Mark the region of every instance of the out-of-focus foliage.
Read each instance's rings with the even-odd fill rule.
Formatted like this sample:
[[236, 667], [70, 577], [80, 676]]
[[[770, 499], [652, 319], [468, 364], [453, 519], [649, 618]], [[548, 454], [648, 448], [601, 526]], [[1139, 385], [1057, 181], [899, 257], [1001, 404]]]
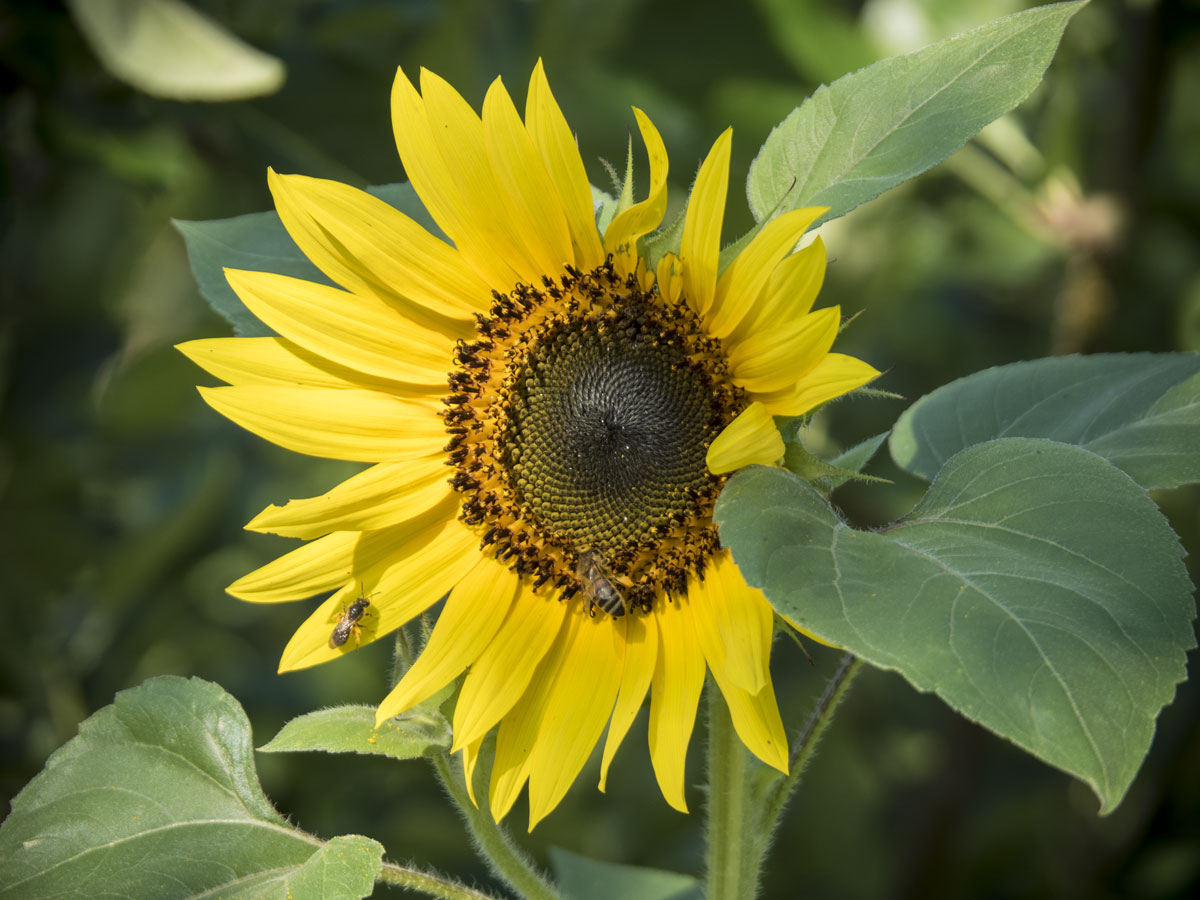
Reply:
[[180, 0], [66, 0], [76, 22], [97, 57], [110, 73], [151, 96], [177, 100], [236, 100], [276, 93], [286, 76], [281, 61], [254, 49]]
[[[202, 405], [191, 386], [203, 377], [170, 346], [181, 340], [230, 333], [198, 296], [173, 219], [221, 219], [269, 208], [266, 167], [370, 185], [402, 180], [389, 126], [388, 95], [396, 64], [437, 70], [477, 105], [497, 73], [518, 97], [540, 55], [598, 186], [608, 187], [599, 157], [621, 166], [635, 103], [659, 125], [673, 160], [698, 160], [724, 126], [735, 125], [733, 186], [770, 130], [822, 81], [1023, 7], [1017, 0], [965, 4], [942, 0], [759, 0], [755, 4], [490, 0], [209, 0], [192, 4], [248, 44], [284, 61], [289, 77], [278, 93], [251, 101], [193, 104], [150, 98], [106, 73], [63, 5], [17, 0], [0, 7], [3, 200], [0, 204], [0, 593], [6, 630], [0, 650], [0, 795], [12, 796], [88, 714], [152, 674], [198, 675], [220, 683], [246, 707], [260, 744], [289, 719], [325, 705], [378, 702], [387, 689], [391, 659], [376, 645], [316, 669], [278, 677], [278, 653], [311, 606], [251, 606], [224, 595], [223, 586], [291, 545], [240, 527], [267, 504], [322, 492], [354, 468], [285, 453], [241, 432]], [[1200, 106], [1200, 11], [1184, 0], [1095, 0], [1075, 17], [1043, 85], [1013, 114], [938, 168], [821, 229], [832, 259], [822, 301], [862, 314], [843, 336], [843, 349], [889, 371], [880, 386], [913, 397], [987, 366], [1063, 352], [1200, 349]], [[889, 676], [871, 671], [859, 679], [789, 811], [768, 868], [766, 896], [879, 897], [1183, 897], [1199, 882], [1200, 686], [1188, 684], [1161, 717], [1152, 752], [1121, 808], [1102, 820], [1088, 791]], [[382, 841], [390, 858], [415, 858], [459, 874], [484, 876], [423, 762], [316, 754], [260, 754], [259, 770], [274, 806], [324, 837], [353, 831]], [[550, 844], [621, 863], [697, 871], [702, 819], [677, 815], [655, 797], [640, 719], [599, 795], [586, 775], [527, 844], [544, 861]], [[837, 404], [805, 432], [805, 445], [829, 455], [890, 427], [903, 403], [858, 399]], [[910, 509], [923, 488], [880, 457], [866, 471], [895, 479], [895, 486], [849, 482], [833, 496], [857, 526], [880, 524]], [[797, 729], [837, 661], [836, 653], [812, 646], [813, 665], [782, 642], [773, 660], [785, 722]], [[1200, 492], [1187, 488], [1157, 496], [1193, 557], [1200, 549]], [[753, 224], [740, 192], [731, 189], [728, 239]], [[674, 217], [695, 169], [678, 161], [670, 179]], [[700, 778], [701, 747], [688, 770]]]

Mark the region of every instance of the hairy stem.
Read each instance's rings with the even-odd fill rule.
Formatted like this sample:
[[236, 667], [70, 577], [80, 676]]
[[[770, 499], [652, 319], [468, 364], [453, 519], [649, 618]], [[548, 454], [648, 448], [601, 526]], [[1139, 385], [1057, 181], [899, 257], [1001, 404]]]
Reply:
[[[495, 821], [487, 804], [487, 791], [480, 792], [483, 802], [477, 807], [467, 792], [461, 767], [453, 765], [451, 754], [444, 752], [431, 757], [434, 769], [446, 793], [455, 804], [468, 829], [477, 852], [495, 876], [526, 900], [561, 900], [550, 881], [539, 871], [534, 863], [512, 840], [504, 829]], [[395, 653], [396, 681], [412, 664], [416, 656], [409, 633], [403, 628], [397, 632]], [[475, 773], [485, 775], [490, 766], [481, 761]]]
[[561, 900], [550, 882], [515, 844], [504, 829], [494, 820], [485, 800], [479, 808], [470, 800], [460, 769], [451, 766], [451, 757], [447, 752], [432, 757], [435, 769], [447, 793], [455, 803], [468, 828], [478, 853], [496, 876], [527, 900]]
[[805, 725], [792, 750], [789, 761], [789, 775], [773, 783], [763, 798], [761, 817], [762, 827], [767, 835], [773, 832], [791, 794], [799, 783], [801, 777], [840, 704], [861, 668], [861, 661], [850, 653], [846, 653]]
[[376, 881], [399, 886], [444, 900], [496, 900], [496, 898], [441, 876], [391, 863], [385, 862]]
[[753, 762], [734, 729], [723, 696], [711, 681], [707, 686], [708, 704], [708, 768], [709, 780], [707, 846], [706, 900], [750, 900], [756, 895], [761, 864], [768, 837], [758, 832], [753, 785]]

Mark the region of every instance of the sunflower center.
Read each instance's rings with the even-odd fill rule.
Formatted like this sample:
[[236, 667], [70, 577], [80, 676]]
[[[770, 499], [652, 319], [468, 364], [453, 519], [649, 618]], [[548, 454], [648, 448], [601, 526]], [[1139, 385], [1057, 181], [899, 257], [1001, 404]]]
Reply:
[[478, 341], [460, 344], [443, 415], [451, 441], [445, 447], [455, 471], [450, 484], [465, 495], [460, 519], [480, 528], [481, 543], [538, 587], [550, 581], [566, 598], [580, 591], [607, 611], [620, 616], [623, 602], [646, 609], [658, 594], [685, 593], [689, 576], [702, 576], [706, 558], [719, 547], [711, 511], [723, 479], [706, 471], [707, 447], [745, 403], [743, 393], [729, 382], [724, 351], [684, 303], [665, 305], [655, 290], [645, 291], [634, 277], [620, 278], [607, 263], [586, 274], [570, 268], [557, 282], [545, 277], [542, 288], [520, 285], [508, 294], [496, 293], [490, 315], [477, 320]]
[[634, 308], [613, 321], [597, 314], [548, 328], [520, 371], [512, 395], [507, 429], [501, 440], [502, 454], [511, 474], [518, 503], [548, 531], [572, 543], [579, 550], [609, 554], [627, 545], [654, 538], [656, 527], [697, 512], [696, 496], [708, 483], [704, 452], [719, 428], [708, 405], [712, 392], [710, 379], [687, 359], [681, 336], [664, 329], [647, 311]]

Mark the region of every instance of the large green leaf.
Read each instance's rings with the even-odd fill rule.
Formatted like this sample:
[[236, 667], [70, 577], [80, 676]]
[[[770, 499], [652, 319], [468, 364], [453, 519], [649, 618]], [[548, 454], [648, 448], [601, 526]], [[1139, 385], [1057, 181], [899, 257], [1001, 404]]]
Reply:
[[379, 729], [375, 728], [375, 708], [368, 706], [344, 706], [308, 713], [288, 722], [272, 740], [259, 749], [264, 752], [326, 751], [381, 755], [404, 759], [427, 756], [449, 749], [452, 737], [450, 725], [436, 707], [424, 705], [385, 722]]
[[1084, 4], [1076, 2], [1049, 5], [1008, 16], [908, 55], [888, 58], [821, 87], [771, 132], [751, 166], [747, 184], [748, 199], [756, 220], [802, 206], [825, 205], [832, 208], [824, 219], [834, 218], [944, 160], [987, 124], [1017, 106], [1039, 84], [1069, 19]]
[[1156, 716], [1185, 676], [1185, 651], [1194, 645], [1191, 623], [1195, 610], [1178, 540], [1152, 501], [1127, 475], [1087, 450], [1043, 440], [1007, 438], [972, 447], [951, 458], [911, 515], [878, 533], [852, 530], [812, 486], [786, 470], [752, 466], [732, 477], [715, 509], [721, 537], [749, 583], [762, 589], [782, 616], [877, 666], [898, 671], [920, 690], [935, 692], [956, 710], [1091, 785], [1107, 813], [1122, 799], [1151, 743]]
[[1147, 489], [1169, 488], [1200, 479], [1200, 356], [1193, 354], [1117, 354], [1050, 358], [989, 369], [948, 384], [919, 399], [898, 419], [888, 447], [900, 467], [929, 480], [953, 454], [971, 445], [1001, 437], [1039, 437], [1084, 447], [1110, 461]]
[[359, 898], [370, 893], [381, 864], [382, 846], [364, 837], [349, 836], [327, 844], [290, 826], [273, 808], [259, 786], [253, 762], [250, 725], [240, 705], [214, 683], [164, 676], [122, 693], [81, 725], [79, 734], [51, 756], [45, 768], [12, 802], [12, 812], [0, 828], [0, 898], [41, 898], [150, 897], [167, 899], [206, 896], [272, 898]]
[[665, 900], [701, 900], [700, 886], [696, 879], [687, 875], [663, 870], [606, 862], [589, 858], [555, 847], [550, 847], [550, 857], [557, 881], [568, 900]]
[[[268, 211], [219, 220], [197, 221], [177, 220], [173, 223], [185, 240], [192, 270], [200, 293], [213, 309], [229, 322], [238, 336], [264, 336], [273, 333], [248, 311], [229, 285], [224, 274], [224, 268], [271, 272], [328, 284], [333, 284], [304, 255], [290, 237], [276, 212]], [[406, 182], [369, 187], [368, 191], [419, 222], [433, 234], [441, 235], [410, 185]]]
[[173, 224], [185, 240], [193, 275], [202, 296], [212, 308], [232, 325], [236, 335], [244, 337], [263, 336], [274, 333], [247, 309], [228, 284], [224, 274], [226, 268], [273, 272], [327, 284], [331, 283], [300, 251], [287, 233], [277, 213], [271, 211], [243, 215], [226, 219], [202, 221], [175, 220]]

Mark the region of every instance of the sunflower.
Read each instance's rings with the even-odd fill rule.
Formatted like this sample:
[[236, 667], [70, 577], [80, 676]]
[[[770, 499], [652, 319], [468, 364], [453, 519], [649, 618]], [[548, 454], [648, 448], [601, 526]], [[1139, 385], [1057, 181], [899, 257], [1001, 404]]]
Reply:
[[[785, 450], [772, 416], [799, 416], [875, 378], [875, 368], [830, 349], [840, 325], [839, 308], [810, 309], [824, 278], [825, 252], [820, 239], [792, 252], [824, 207], [789, 211], [763, 226], [722, 273], [718, 263], [732, 132], [722, 133], [701, 165], [687, 206], [679, 249], [648, 266], [643, 238], [661, 225], [666, 207], [667, 154], [654, 124], [634, 108], [651, 167], [648, 197], [622, 200], [602, 231], [580, 154], [539, 63], [532, 74], [523, 122], [499, 79], [489, 87], [480, 116], [445, 81], [422, 69], [418, 91], [400, 70], [391, 96], [395, 138], [410, 183], [448, 241], [368, 193], [335, 182], [269, 173], [276, 208], [294, 242], [339, 288], [266, 272], [226, 271], [230, 286], [277, 337], [209, 339], [183, 344], [180, 350], [229, 386], [199, 389], [210, 406], [251, 432], [298, 453], [373, 464], [321, 496], [268, 507], [246, 527], [309, 542], [229, 586], [231, 595], [253, 602], [291, 601], [333, 592], [299, 628], [281, 656], [281, 672], [322, 663], [393, 631], [446, 597], [425, 649], [377, 710], [380, 724], [433, 695], [465, 672], [453, 716], [454, 751], [461, 751], [469, 785], [483, 738], [497, 729], [489, 796], [494, 816], [502, 818], [528, 783], [531, 828], [559, 803], [607, 727], [599, 785], [649, 691], [649, 755], [666, 802], [685, 812], [684, 763], [706, 670], [713, 674], [741, 740], [761, 761], [786, 772], [787, 748], [769, 671], [774, 616], [763, 594], [747, 585], [716, 534], [712, 506], [728, 473], [750, 463], [776, 464]], [[358, 597], [361, 619], [342, 621]]]

